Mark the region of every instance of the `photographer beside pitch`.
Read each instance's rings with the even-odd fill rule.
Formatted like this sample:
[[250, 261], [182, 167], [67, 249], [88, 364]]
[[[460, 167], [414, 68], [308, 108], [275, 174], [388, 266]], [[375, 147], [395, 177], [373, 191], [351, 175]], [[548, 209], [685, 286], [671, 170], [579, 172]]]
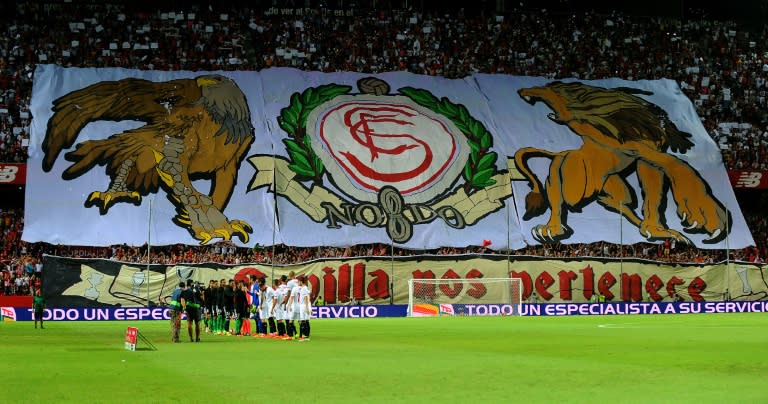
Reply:
[[180, 282], [177, 288], [172, 292], [170, 304], [170, 317], [172, 333], [172, 342], [180, 342], [179, 338], [182, 308], [182, 305], [180, 301], [182, 293], [185, 289], [185, 285], [184, 282]]
[[[187, 315], [187, 325], [190, 342], [200, 342], [200, 309], [202, 300], [199, 289], [192, 280], [187, 280], [187, 287], [181, 294], [181, 304]], [[193, 340], [192, 325], [193, 321], [195, 325], [195, 335]]]

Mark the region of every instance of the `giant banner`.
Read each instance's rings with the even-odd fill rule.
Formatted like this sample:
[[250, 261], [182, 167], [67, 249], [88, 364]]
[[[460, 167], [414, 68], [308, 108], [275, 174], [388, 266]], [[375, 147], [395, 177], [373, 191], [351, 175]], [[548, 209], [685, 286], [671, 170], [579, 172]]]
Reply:
[[[534, 295], [539, 303], [586, 302], [597, 292], [609, 301], [648, 302], [672, 301], [677, 295], [684, 300], [697, 302], [730, 300], [743, 301], [768, 301], [768, 285], [760, 266], [748, 263], [725, 263], [709, 265], [666, 265], [645, 261], [582, 259], [555, 260], [530, 257], [480, 256], [445, 256], [378, 258], [352, 258], [341, 260], [323, 260], [296, 265], [272, 267], [260, 264], [231, 266], [214, 264], [184, 265], [138, 265], [107, 260], [75, 259], [44, 256], [45, 274], [43, 288], [50, 307], [123, 307], [168, 305], [172, 291], [180, 281], [191, 279], [206, 285], [211, 280], [230, 279], [241, 280], [250, 275], [272, 279], [294, 272], [307, 277], [313, 300], [320, 295], [327, 304], [350, 304], [357, 302], [368, 304], [406, 304], [408, 300], [408, 280], [414, 278], [454, 279], [461, 278], [477, 279], [511, 277], [522, 279], [524, 301], [528, 301]], [[439, 293], [443, 303], [488, 303], [487, 289], [480, 281], [465, 288], [461, 282], [443, 284], [431, 290], [422, 290], [423, 294]]]
[[486, 244], [495, 249], [518, 249], [535, 243], [607, 241], [624, 244], [671, 239], [705, 248], [740, 248], [753, 244], [722, 164], [719, 150], [704, 130], [691, 104], [672, 80], [630, 82], [618, 80], [560, 82], [539, 78], [498, 75], [476, 75], [454, 80], [398, 72], [375, 75], [308, 72], [282, 68], [253, 72], [163, 72], [116, 69], [69, 69], [43, 64], [35, 72], [24, 241], [74, 245], [206, 243], [229, 239], [245, 245], [282, 243], [295, 246], [344, 245], [379, 242], [417, 249]]

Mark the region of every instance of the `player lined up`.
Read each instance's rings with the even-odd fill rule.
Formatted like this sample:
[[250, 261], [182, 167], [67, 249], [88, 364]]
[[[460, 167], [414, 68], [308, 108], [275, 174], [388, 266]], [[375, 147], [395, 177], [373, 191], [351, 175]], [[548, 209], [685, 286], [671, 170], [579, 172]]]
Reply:
[[[267, 317], [270, 328], [269, 334], [278, 338], [306, 340], [310, 338], [310, 322], [311, 312], [310, 291], [303, 277], [295, 278], [292, 271], [288, 277], [284, 276], [279, 279], [274, 280], [272, 289], [264, 285], [262, 295], [267, 297], [262, 303], [262, 315]], [[300, 323], [298, 328], [296, 328], [296, 322]], [[268, 298], [271, 294], [272, 299]]]
[[[291, 272], [268, 285], [266, 279], [250, 276], [249, 281], [239, 281], [222, 279], [219, 281], [211, 280], [207, 289], [188, 281], [186, 287], [174, 292], [171, 304], [172, 339], [178, 343], [181, 312], [187, 312], [190, 341], [199, 341], [200, 328], [199, 323], [200, 318], [199, 307], [203, 307], [203, 317], [205, 332], [217, 335], [238, 335], [280, 339], [306, 341], [310, 338], [311, 292], [303, 276], [297, 277]], [[256, 321], [256, 333], [252, 331], [251, 317]], [[195, 334], [193, 338], [192, 327], [195, 322]]]

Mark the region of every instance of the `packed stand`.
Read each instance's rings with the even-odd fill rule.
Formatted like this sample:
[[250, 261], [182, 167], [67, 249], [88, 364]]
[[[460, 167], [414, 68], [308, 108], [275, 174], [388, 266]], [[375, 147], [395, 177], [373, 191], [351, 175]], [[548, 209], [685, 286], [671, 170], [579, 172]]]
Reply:
[[[729, 167], [763, 167], [765, 132], [768, 121], [766, 93], [768, 58], [764, 32], [749, 32], [736, 23], [693, 18], [685, 20], [588, 13], [562, 14], [540, 10], [518, 10], [502, 15], [466, 15], [462, 12], [349, 9], [257, 9], [226, 7], [133, 13], [128, 6], [91, 4], [84, 8], [74, 3], [52, 4], [19, 2], [15, 18], [8, 17], [0, 23], [6, 35], [0, 39], [0, 146], [2, 161], [25, 161], [29, 99], [35, 63], [49, 63], [77, 67], [117, 67], [157, 70], [251, 70], [282, 66], [319, 71], [356, 71], [373, 73], [398, 70], [457, 78], [476, 72], [564, 78], [596, 79], [619, 77], [634, 80], [669, 78], [677, 81], [696, 107], [709, 133], [723, 146]], [[736, 132], [723, 129], [735, 124], [742, 128]]]
[[[459, 78], [475, 72], [592, 80], [613, 77], [635, 80], [669, 78], [677, 81], [695, 106], [709, 135], [719, 144], [728, 169], [766, 169], [768, 137], [766, 82], [768, 75], [768, 43], [765, 32], [749, 32], [735, 22], [695, 19], [681, 20], [588, 13], [562, 14], [540, 10], [520, 10], [502, 15], [470, 15], [459, 12], [416, 12], [403, 10], [255, 9], [222, 6], [138, 13], [123, 5], [89, 3], [86, 8], [74, 3], [49, 4], [20, 1], [15, 16], [11, 12], [0, 21], [0, 99], [0, 162], [25, 162], [28, 141], [29, 105], [35, 64], [51, 63], [74, 67], [117, 67], [158, 70], [257, 70], [272, 67], [292, 67], [305, 70], [377, 72], [396, 71]], [[408, 255], [414, 253], [384, 246], [302, 249], [284, 247], [249, 250], [230, 246], [153, 248], [149, 253], [151, 262], [295, 262], [330, 256]], [[659, 245], [616, 246], [596, 244], [539, 246], [511, 253], [517, 255], [568, 256], [620, 256], [679, 261], [719, 260], [718, 253], [675, 246], [672, 256], [659, 255]], [[26, 246], [18, 241], [21, 221], [18, 215], [11, 229], [3, 222], [2, 260], [17, 273], [25, 249], [42, 250], [48, 246]], [[106, 249], [54, 248], [60, 256], [95, 256], [140, 262], [148, 260], [139, 248], [117, 247]], [[737, 252], [745, 256], [765, 256], [765, 219], [757, 216], [749, 222], [758, 245], [757, 253]], [[462, 253], [479, 251], [448, 249], [426, 253]]]
[[[620, 245], [608, 243], [536, 245], [513, 251], [495, 250], [487, 247], [475, 246], [414, 251], [385, 244], [370, 244], [345, 247], [318, 247], [304, 248], [281, 245], [271, 246], [239, 247], [229, 241], [203, 246], [178, 245], [166, 246], [151, 246], [148, 255], [146, 246], [117, 245], [108, 247], [78, 246], [56, 246], [43, 243], [30, 244], [19, 240], [18, 235], [9, 243], [7, 235], [15, 229], [19, 231], [23, 212], [16, 210], [2, 213], [3, 230], [6, 235], [2, 246], [2, 286], [0, 295], [29, 294], [32, 286], [40, 287], [42, 276], [42, 255], [47, 254], [75, 258], [96, 258], [141, 264], [221, 263], [235, 265], [249, 263], [268, 265], [296, 264], [324, 258], [388, 257], [464, 255], [468, 254], [489, 255], [507, 255], [511, 257], [532, 256], [551, 258], [566, 258], [595, 257], [637, 259], [673, 263], [692, 263], [705, 264], [726, 261], [726, 250], [703, 250], [669, 241], [657, 244], [645, 243], [630, 245]], [[730, 252], [728, 259], [737, 261], [763, 263], [768, 250], [764, 241], [768, 238], [768, 218], [756, 215], [746, 217], [759, 246]]]

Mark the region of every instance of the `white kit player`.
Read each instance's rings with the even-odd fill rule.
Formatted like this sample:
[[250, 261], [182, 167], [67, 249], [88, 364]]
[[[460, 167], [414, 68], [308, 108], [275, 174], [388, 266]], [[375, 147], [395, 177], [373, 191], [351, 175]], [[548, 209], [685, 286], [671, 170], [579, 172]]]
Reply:
[[283, 299], [284, 285], [279, 278], [274, 281], [274, 291], [271, 310], [271, 315], [276, 321], [277, 335], [280, 339], [285, 335], [285, 329], [283, 320], [282, 299]]
[[295, 285], [298, 285], [293, 271], [289, 272], [287, 277], [284, 275], [279, 278], [283, 281], [282, 285], [283, 289], [282, 297], [280, 301], [283, 312], [283, 319], [285, 326], [286, 339], [293, 338], [296, 334], [296, 328], [293, 323], [293, 306], [291, 303], [291, 293]]
[[298, 292], [299, 283], [295, 276], [295, 272], [290, 271], [285, 285], [286, 293], [283, 301], [285, 305], [285, 313], [286, 329], [288, 337], [293, 338], [298, 338], [296, 327], [294, 320], [298, 320], [299, 313], [294, 311], [294, 306], [295, 296]]
[[298, 303], [295, 309], [300, 313], [299, 320], [299, 324], [300, 340], [304, 341], [308, 341], [310, 336], [310, 329], [309, 322], [312, 312], [310, 296], [311, 292], [304, 278], [300, 276], [299, 281], [299, 286], [297, 291], [298, 297]]
[[295, 285], [291, 289], [289, 306], [290, 304], [290, 319], [293, 323], [293, 321], [300, 321], [300, 317], [302, 309], [300, 305], [301, 301], [300, 292], [303, 278], [298, 279], [300, 280], [296, 280]]
[[288, 339], [292, 338], [288, 334], [288, 310], [286, 302], [289, 290], [287, 286], [287, 278], [284, 274], [281, 278], [281, 282], [277, 292], [278, 298], [277, 300], [278, 304], [278, 308], [276, 312], [278, 324], [279, 335], [284, 339]]
[[274, 305], [274, 297], [275, 291], [273, 287], [265, 282], [261, 285], [260, 308], [259, 306], [260, 315], [266, 323], [266, 327], [269, 327], [265, 331], [266, 334], [273, 336], [277, 334], [277, 330], [274, 316], [272, 312]]

